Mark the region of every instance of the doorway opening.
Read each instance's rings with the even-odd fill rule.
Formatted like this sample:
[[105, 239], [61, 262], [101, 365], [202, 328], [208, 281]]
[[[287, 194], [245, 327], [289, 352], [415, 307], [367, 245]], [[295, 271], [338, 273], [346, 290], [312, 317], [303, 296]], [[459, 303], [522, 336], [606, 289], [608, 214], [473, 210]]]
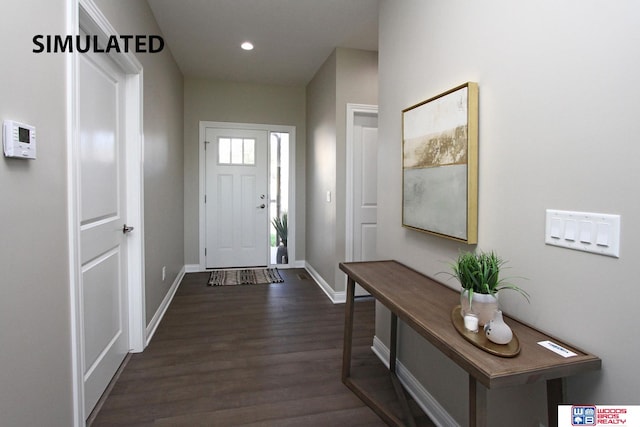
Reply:
[[[67, 164], [69, 251], [69, 278], [71, 290], [71, 341], [74, 426], [84, 426], [99, 397], [115, 372], [123, 352], [143, 352], [147, 343], [144, 298], [144, 227], [142, 187], [143, 117], [142, 110], [143, 66], [132, 53], [121, 53], [99, 57], [75, 53], [67, 56]], [[102, 41], [117, 33], [98, 8], [90, 1], [66, 1], [69, 34], [91, 33]], [[98, 161], [100, 168], [91, 167]]]
[[[295, 225], [296, 221], [295, 202], [295, 157], [295, 126], [223, 122], [201, 121], [199, 160], [200, 169], [199, 244], [199, 266], [193, 266], [191, 271], [204, 271], [208, 269], [264, 265], [286, 268], [295, 266]], [[242, 153], [245, 159], [245, 140], [255, 134], [255, 163], [234, 164], [232, 149], [229, 164], [220, 161], [219, 157], [222, 140], [229, 137], [233, 147], [233, 138], [243, 138]], [[254, 244], [255, 249], [263, 248], [265, 254], [257, 261], [248, 262], [240, 256], [250, 245], [246, 244], [249, 228], [241, 225], [242, 219], [250, 216], [256, 219], [251, 236], [256, 236], [251, 242], [258, 242], [257, 236], [264, 242]], [[231, 189], [232, 174], [240, 175], [241, 182], [255, 183], [258, 192], [247, 192], [246, 198], [240, 197], [241, 203], [237, 214], [230, 214], [232, 202], [222, 197], [226, 194], [235, 200], [241, 192]], [[248, 173], [264, 164], [264, 174], [259, 173], [249, 180]], [[224, 171], [232, 167], [243, 171]], [[258, 139], [257, 134], [265, 135]]]

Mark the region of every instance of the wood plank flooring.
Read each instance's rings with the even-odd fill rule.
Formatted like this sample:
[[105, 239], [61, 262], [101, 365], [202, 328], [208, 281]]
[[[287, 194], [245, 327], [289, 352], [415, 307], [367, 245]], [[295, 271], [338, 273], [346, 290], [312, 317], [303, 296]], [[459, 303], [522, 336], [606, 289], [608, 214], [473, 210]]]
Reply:
[[[280, 270], [285, 282], [281, 284], [215, 287], [207, 287], [208, 273], [186, 274], [173, 301], [150, 344], [144, 352], [132, 356], [93, 420], [91, 426], [371, 426], [384, 426], [383, 422], [340, 381], [344, 319], [344, 304], [333, 305], [304, 270]], [[368, 298], [356, 302], [353, 374], [365, 379], [381, 398], [400, 412], [386, 369], [370, 349], [374, 330], [374, 301]], [[433, 426], [430, 420], [414, 405], [420, 426]]]

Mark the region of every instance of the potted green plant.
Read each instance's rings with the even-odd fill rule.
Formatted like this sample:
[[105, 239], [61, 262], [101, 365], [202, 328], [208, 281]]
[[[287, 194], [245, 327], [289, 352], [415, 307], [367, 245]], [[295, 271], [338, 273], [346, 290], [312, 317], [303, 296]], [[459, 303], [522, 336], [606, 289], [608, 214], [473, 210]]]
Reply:
[[287, 213], [283, 213], [281, 217], [277, 217], [273, 218], [272, 223], [276, 231], [277, 236], [281, 243], [278, 246], [276, 257], [276, 262], [279, 264], [286, 264], [288, 261], [288, 251], [287, 247], [288, 235], [288, 228]]
[[498, 308], [498, 292], [507, 289], [517, 291], [529, 302], [529, 294], [524, 290], [500, 277], [501, 271], [506, 262], [492, 251], [490, 252], [480, 251], [476, 252], [461, 252], [455, 262], [451, 264], [452, 274], [462, 285], [461, 300], [462, 317], [470, 311], [478, 315], [479, 324], [483, 325], [489, 322]]

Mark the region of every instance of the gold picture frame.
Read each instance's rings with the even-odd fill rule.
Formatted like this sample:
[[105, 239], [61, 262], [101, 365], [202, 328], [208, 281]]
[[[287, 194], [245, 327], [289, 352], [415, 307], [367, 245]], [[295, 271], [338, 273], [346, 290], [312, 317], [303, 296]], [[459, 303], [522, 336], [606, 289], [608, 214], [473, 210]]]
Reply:
[[474, 82], [468, 82], [403, 110], [402, 116], [403, 187], [402, 225], [407, 228], [440, 236], [469, 244], [477, 244], [478, 194], [478, 85]]

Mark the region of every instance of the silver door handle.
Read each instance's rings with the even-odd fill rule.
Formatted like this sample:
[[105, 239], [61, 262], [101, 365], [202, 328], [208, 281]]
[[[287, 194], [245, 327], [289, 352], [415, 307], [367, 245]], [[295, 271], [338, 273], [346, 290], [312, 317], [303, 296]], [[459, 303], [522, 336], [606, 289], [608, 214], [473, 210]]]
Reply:
[[257, 208], [262, 209], [263, 209], [267, 206], [264, 204], [260, 204], [262, 205], [257, 206]]
[[134, 227], [132, 226], [127, 226], [125, 223], [122, 229], [122, 232], [125, 234], [132, 232], [134, 229]]

